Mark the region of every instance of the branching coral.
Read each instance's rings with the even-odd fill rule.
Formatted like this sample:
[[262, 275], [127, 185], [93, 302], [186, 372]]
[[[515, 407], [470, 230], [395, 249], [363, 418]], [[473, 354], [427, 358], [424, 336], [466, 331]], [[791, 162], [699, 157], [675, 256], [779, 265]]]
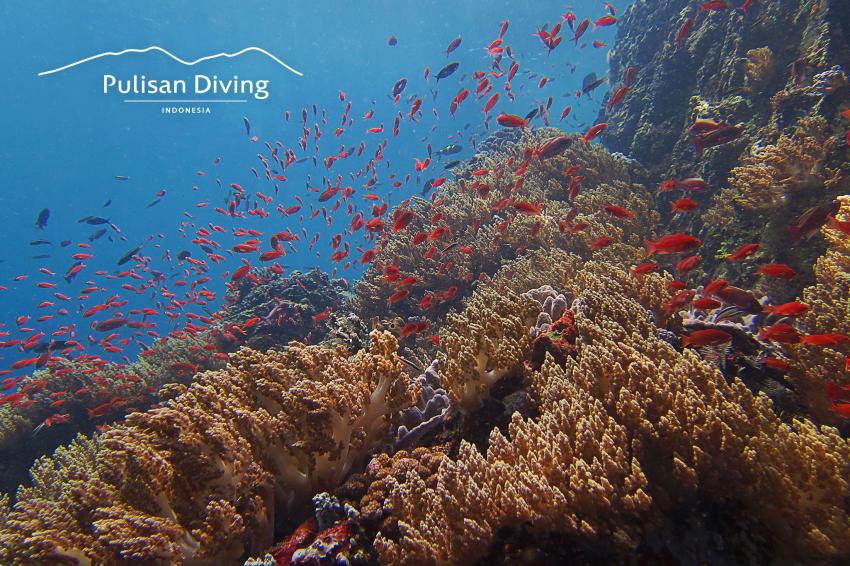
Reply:
[[[599, 147], [582, 145], [576, 138], [560, 155], [542, 161], [531, 153], [546, 141], [564, 133], [552, 128], [542, 128], [537, 130], [526, 130], [507, 136], [499, 134], [493, 150], [481, 153], [470, 163], [454, 171], [456, 178], [445, 182], [433, 203], [415, 197], [406, 207], [416, 216], [405, 230], [391, 234], [387, 232], [374, 248], [381, 250], [362, 279], [356, 285], [352, 308], [364, 316], [403, 317], [424, 314], [437, 321], [472, 291], [475, 278], [492, 276], [504, 264], [534, 250], [565, 250], [585, 256], [592, 255], [591, 244], [602, 235], [639, 247], [657, 217], [645, 188], [633, 181], [633, 163], [625, 158], [611, 155]], [[403, 300], [391, 303], [387, 299], [399, 289], [399, 278], [386, 277], [387, 266], [396, 266], [404, 277], [412, 277], [416, 280], [403, 288], [411, 293]], [[634, 218], [614, 218], [602, 210], [613, 203], [634, 212]], [[513, 205], [519, 202], [544, 204], [539, 214], [523, 214]], [[415, 234], [436, 236], [413, 246]], [[434, 234], [434, 229], [448, 229], [444, 235]], [[581, 229], [567, 230], [576, 223]]]
[[56, 563], [70, 555], [108, 564], [128, 560], [166, 564], [190, 559], [196, 563], [229, 563], [247, 551], [260, 552], [271, 544], [275, 513], [306, 503], [315, 492], [338, 485], [353, 467], [380, 444], [399, 413], [411, 403], [394, 336], [373, 331], [369, 350], [348, 356], [344, 350], [292, 343], [286, 351], [263, 354], [243, 347], [223, 370], [201, 373], [187, 391], [161, 407], [129, 415], [125, 425], [112, 428], [99, 438], [96, 456], [92, 444], [82, 444], [68, 452], [76, 455], [71, 467], [61, 449], [54, 458], [44, 458], [34, 470], [35, 488], [22, 489], [3, 536], [11, 544], [12, 563]]
[[[850, 238], [845, 234], [826, 225], [822, 231], [829, 245], [825, 254], [818, 259], [814, 269], [815, 283], [803, 290], [802, 301], [812, 309], [802, 318], [802, 327], [807, 334], [837, 333], [850, 336]], [[824, 422], [839, 422], [831, 412], [825, 392], [827, 380], [841, 385], [850, 383], [845, 368], [845, 356], [850, 355], [847, 346], [828, 347], [802, 344], [785, 344], [784, 349], [794, 365], [789, 375], [802, 402], [815, 417]], [[845, 222], [850, 220], [850, 196], [838, 197], [841, 206], [836, 218]]]
[[473, 411], [478, 408], [491, 387], [502, 378], [518, 368], [531, 348], [527, 329], [535, 321], [540, 310], [540, 304], [528, 296], [520, 296], [486, 287], [478, 289], [461, 313], [453, 313], [448, 316], [446, 326], [440, 331], [440, 344], [438, 356], [443, 384], [453, 402], [466, 411]]
[[757, 87], [770, 79], [774, 68], [774, 58], [772, 50], [768, 47], [757, 48], [751, 49], [746, 52], [747, 58], [744, 64], [744, 71], [747, 77], [748, 85], [753, 87]]
[[738, 166], [731, 171], [730, 185], [733, 190], [732, 197], [737, 204], [746, 210], [757, 212], [765, 212], [780, 206], [795, 193], [818, 190], [833, 183], [838, 173], [824, 165], [824, 161], [833, 143], [828, 133], [825, 120], [819, 117], [808, 117], [800, 120], [792, 135], [782, 135], [774, 144], [761, 147], [753, 146]]
[[600, 262], [572, 278], [577, 335], [577, 356], [565, 358], [563, 368], [550, 360], [531, 376], [531, 387], [542, 415], [535, 420], [514, 416], [507, 437], [493, 430], [486, 456], [464, 442], [457, 457], [441, 462], [435, 484], [428, 485], [414, 468], [391, 482], [391, 506], [398, 523], [397, 532], [380, 534], [375, 543], [383, 561], [393, 564], [432, 564], [474, 561], [483, 555], [499, 530], [505, 527], [602, 539], [627, 552], [661, 524], [660, 519], [696, 500], [736, 503], [746, 509], [751, 527], [768, 536], [775, 556], [822, 560], [850, 552], [850, 519], [842, 501], [850, 492], [846, 478], [850, 468], [850, 447], [832, 428], [819, 429], [807, 422], [781, 423], [764, 396], [754, 397], [741, 382], [727, 383], [721, 374], [692, 351], [680, 352], [662, 338], [651, 313], [662, 301], [654, 293], [663, 280], [653, 275], [636, 280], [613, 264]]
[[[11, 489], [25, 479], [26, 470], [37, 457], [70, 440], [76, 432], [91, 433], [96, 424], [116, 421], [133, 409], [146, 408], [158, 400], [156, 393], [161, 386], [190, 382], [195, 372], [222, 367], [224, 363], [208, 348], [210, 333], [205, 332], [194, 335], [185, 334], [156, 341], [151, 348], [141, 353], [136, 361], [128, 365], [108, 363], [98, 359], [68, 360], [55, 355], [47, 366], [22, 379], [20, 386], [28, 401], [0, 407], [0, 482], [0, 489]], [[53, 415], [59, 415], [62, 424], [38, 426]], [[59, 400], [63, 400], [60, 408], [54, 405]]]

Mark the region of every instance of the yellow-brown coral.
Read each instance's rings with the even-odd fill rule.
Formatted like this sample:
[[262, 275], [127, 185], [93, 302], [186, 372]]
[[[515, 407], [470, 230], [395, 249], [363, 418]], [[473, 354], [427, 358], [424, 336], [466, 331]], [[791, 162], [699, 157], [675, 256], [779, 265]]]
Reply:
[[483, 288], [475, 293], [462, 312], [449, 314], [445, 327], [440, 331], [440, 346], [438, 355], [441, 379], [445, 388], [453, 402], [463, 409], [471, 412], [478, 408], [491, 387], [502, 378], [518, 368], [531, 349], [527, 331], [540, 311], [539, 304], [532, 299], [508, 291], [500, 292], [492, 288]]
[[742, 160], [741, 165], [731, 171], [730, 186], [733, 190], [731, 195], [735, 202], [744, 209], [755, 212], [765, 212], [780, 206], [795, 193], [806, 191], [821, 191], [836, 180], [838, 173], [823, 164], [833, 142], [829, 136], [826, 121], [819, 117], [807, 117], [799, 120], [793, 135], [783, 135], [773, 144], [761, 147], [754, 145]]
[[129, 415], [125, 425], [109, 429], [97, 441], [79, 440], [76, 445], [40, 462], [33, 470], [35, 487], [20, 490], [17, 504], [4, 520], [8, 526], [2, 534], [14, 564], [57, 564], [71, 557], [106, 564], [130, 561], [146, 563], [175, 563], [186, 560], [201, 564], [229, 564], [248, 550], [259, 552], [271, 544], [275, 513], [306, 503], [315, 492], [338, 485], [351, 469], [383, 441], [392, 419], [411, 402], [394, 336], [376, 331], [372, 333], [370, 349], [350, 356], [343, 350], [292, 343], [285, 351], [263, 354], [243, 347], [223, 370], [201, 373], [187, 391], [158, 408]]
[[599, 263], [575, 280], [572, 291], [576, 297], [577, 356], [561, 368], [550, 360], [530, 378], [541, 416], [536, 419], [513, 418], [507, 438], [494, 429], [486, 456], [465, 442], [456, 458], [441, 463], [436, 487], [428, 487], [414, 470], [392, 488], [392, 507], [398, 514], [398, 536], [380, 534], [375, 543], [383, 561], [392, 564], [441, 564], [476, 560], [485, 553], [499, 528], [510, 527], [604, 539], [615, 546], [630, 549], [644, 534], [659, 526], [659, 518], [699, 497], [721, 502], [735, 501], [768, 535], [777, 555], [799, 560], [824, 560], [850, 552], [850, 519], [842, 501], [849, 495], [850, 447], [832, 428], [819, 429], [808, 422], [783, 423], [774, 413], [766, 396], [754, 397], [739, 380], [728, 384], [720, 373], [692, 351], [681, 352], [663, 340], [650, 312], [658, 306], [652, 290], [662, 283], [654, 274], [635, 282], [617, 265]]

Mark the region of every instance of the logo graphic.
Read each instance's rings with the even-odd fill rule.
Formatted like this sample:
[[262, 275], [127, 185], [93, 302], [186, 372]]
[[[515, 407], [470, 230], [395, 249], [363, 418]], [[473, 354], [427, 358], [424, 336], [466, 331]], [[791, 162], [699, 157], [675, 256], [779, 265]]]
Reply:
[[37, 76], [44, 76], [63, 71], [81, 64], [104, 57], [113, 56], [119, 56], [129, 53], [143, 53], [153, 51], [157, 51], [170, 57], [174, 60], [186, 66], [193, 66], [201, 62], [221, 57], [233, 58], [248, 52], [258, 52], [265, 55], [291, 72], [299, 76], [303, 76], [303, 73], [295, 69], [264, 49], [255, 46], [247, 47], [237, 52], [231, 53], [220, 53], [199, 58], [193, 61], [186, 61], [158, 46], [154, 45], [143, 49], [135, 49], [131, 48], [116, 52], [103, 52], [57, 68], [39, 72]]
[[[164, 80], [135, 74], [123, 79], [110, 74], [103, 74], [102, 94], [136, 95], [134, 98], [125, 98], [122, 102], [129, 103], [181, 104], [196, 104], [204, 106], [162, 106], [162, 113], [211, 114], [209, 103], [247, 103], [247, 98], [184, 98], [179, 95], [235, 95], [240, 96], [250, 95], [257, 100], [266, 100], [269, 95], [269, 80], [259, 80], [241, 79], [235, 75], [231, 78], [220, 78], [216, 75], [195, 74], [193, 78]], [[54, 74], [105, 57], [116, 57], [131, 53], [144, 53], [156, 51], [185, 66], [193, 66], [205, 61], [220, 58], [234, 58], [249, 52], [261, 53], [295, 75], [302, 77], [303, 73], [292, 67], [274, 55], [259, 47], [251, 46], [232, 53], [225, 52], [204, 56], [188, 62], [156, 44], [142, 49], [131, 48], [118, 51], [103, 52], [53, 69], [49, 69], [38, 73], [39, 77]], [[155, 95], [177, 95], [178, 97], [165, 97], [161, 98]]]

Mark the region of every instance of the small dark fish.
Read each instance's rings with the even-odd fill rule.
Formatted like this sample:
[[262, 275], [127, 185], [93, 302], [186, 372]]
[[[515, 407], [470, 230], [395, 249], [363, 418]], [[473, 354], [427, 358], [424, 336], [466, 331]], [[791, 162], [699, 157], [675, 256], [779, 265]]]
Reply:
[[121, 175], [117, 175], [113, 177], [115, 178], [113, 179], [121, 181], [125, 181], [129, 180], [129, 177], [127, 176]]
[[61, 247], [66, 247], [70, 245], [73, 242], [70, 240], [65, 240], [59, 243]]
[[117, 265], [122, 265], [130, 261], [134, 255], [136, 255], [141, 249], [143, 245], [138, 245], [132, 249], [127, 252], [118, 259]]
[[245, 127], [246, 133], [246, 135], [250, 137], [251, 133], [251, 126], [249, 120], [244, 115], [242, 118]]
[[101, 206], [104, 208], [110, 206], [112, 202], [111, 199], [109, 199]]
[[35, 240], [31, 241], [29, 245], [33, 246], [38, 245], [49, 245], [52, 243], [48, 240], [40, 239]]
[[448, 162], [444, 165], [444, 169], [448, 170], [458, 166], [461, 162], [458, 160], [455, 160]]
[[438, 83], [440, 79], [447, 78], [453, 74], [457, 70], [459, 66], [459, 62], [450, 62], [439, 71], [436, 76]]
[[43, 353], [49, 351], [60, 350], [66, 347], [69, 343], [68, 341], [60, 340], [51, 340], [48, 342], [39, 342], [29, 349], [30, 350], [37, 353]]
[[391, 36], [388, 37], [387, 42], [389, 46], [396, 46], [398, 41], [396, 37], [391, 35]]
[[31, 256], [32, 259], [46, 259], [50, 257], [50, 255], [48, 254], [41, 254], [37, 255]]
[[50, 210], [47, 208], [43, 208], [38, 214], [35, 222], [35, 226], [39, 229], [43, 229], [46, 227], [50, 214]]
[[95, 216], [88, 216], [78, 220], [78, 223], [86, 223], [92, 225], [100, 225], [109, 223], [109, 219], [104, 218]]
[[587, 94], [591, 92], [609, 80], [607, 77], [603, 77], [583, 86], [582, 90], [582, 94]]
[[88, 236], [88, 240], [90, 241], [94, 241], [98, 239], [103, 236], [106, 232], [106, 228], [102, 228], [93, 233]]
[[582, 90], [583, 90], [589, 85], [597, 80], [597, 75], [595, 72], [591, 72], [584, 77], [582, 83]]
[[539, 108], [535, 108], [527, 114], [526, 115], [524, 119], [528, 121], [537, 116], [538, 112], [539, 112]]
[[421, 193], [423, 196], [426, 195], [432, 190], [433, 186], [434, 178], [430, 178], [432, 179], [429, 179], [424, 183], [423, 188]]
[[407, 84], [407, 80], [404, 76], [395, 83], [392, 89], [392, 93], [393, 97], [399, 96], [404, 90]]
[[191, 257], [191, 253], [186, 250], [180, 251], [177, 257], [180, 261], [184, 260], [189, 257]]
[[453, 155], [458, 153], [462, 151], [463, 147], [457, 144], [449, 144], [435, 153], [439, 156], [448, 155]]
[[162, 200], [159, 198], [157, 199], [156, 199], [147, 204], [145, 208], [150, 208], [154, 206], [160, 202]]
[[113, 330], [120, 327], [124, 325], [128, 322], [128, 318], [111, 318], [103, 321], [95, 325], [94, 329], [101, 332], [105, 332]]

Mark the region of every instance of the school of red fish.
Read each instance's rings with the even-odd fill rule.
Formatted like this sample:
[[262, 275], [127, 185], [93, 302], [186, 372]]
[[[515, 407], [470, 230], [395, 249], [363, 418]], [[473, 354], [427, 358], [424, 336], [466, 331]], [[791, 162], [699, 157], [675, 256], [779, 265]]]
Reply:
[[[303, 220], [321, 217], [334, 234], [328, 243], [333, 275], [361, 265], [367, 266], [381, 254], [383, 239], [406, 231], [416, 215], [403, 200], [390, 214], [379, 174], [387, 147], [406, 122], [418, 123], [424, 112], [455, 114], [461, 105], [480, 104], [485, 129], [495, 113], [495, 128], [528, 128], [531, 117], [493, 111], [500, 102], [515, 101], [514, 89], [519, 76], [543, 90], [550, 80], [530, 72], [520, 76], [521, 65], [508, 43], [509, 21], [503, 21], [485, 50], [489, 66], [463, 75], [458, 92], [438, 109], [437, 92], [429, 109], [427, 100], [413, 94], [407, 100], [409, 107], [399, 108], [407, 81], [401, 78], [392, 88], [390, 98], [395, 114], [391, 127], [373, 123], [374, 107], [357, 116], [344, 91], [339, 91], [340, 119], [332, 125], [326, 108], [302, 108], [295, 118], [286, 110], [284, 120], [300, 119], [301, 135], [290, 146], [280, 141], [261, 141], [244, 118], [247, 140], [260, 148], [251, 174], [268, 184], [269, 190], [251, 192], [236, 182], [215, 182], [229, 194], [225, 206], [216, 207], [206, 198], [196, 203], [196, 211], [185, 211], [179, 232], [198, 249], [174, 257], [165, 249], [162, 259], [176, 263], [182, 276], [172, 282], [151, 266], [151, 256], [142, 254], [145, 247], [158, 247], [162, 234], [148, 236], [144, 245], [132, 249], [118, 263], [127, 267], [117, 273], [106, 269], [89, 272], [86, 263], [96, 257], [95, 241], [72, 243], [71, 266], [64, 275], [42, 268], [38, 274], [18, 274], [14, 282], [30, 281], [46, 295], [31, 311], [41, 315], [18, 315], [14, 327], [0, 329], [0, 348], [15, 353], [14, 360], [1, 370], [0, 405], [26, 406], [45, 383], [35, 380], [16, 390], [25, 373], [43, 367], [56, 376], [73, 370], [57, 363], [71, 358], [93, 376], [91, 387], [54, 394], [56, 412], [38, 426], [48, 427], [69, 421], [61, 406], [74, 395], [100, 399], [98, 369], [133, 344], [141, 348], [143, 357], [157, 352], [157, 339], [193, 337], [212, 329], [235, 345], [255, 318], [240, 326], [220, 324], [221, 315], [204, 309], [220, 295], [209, 286], [219, 276], [227, 289], [244, 280], [261, 284], [251, 268], [268, 265], [275, 274], [284, 275], [283, 257], [318, 253], [320, 233], [309, 234]], [[829, 346], [850, 340], [839, 334], [803, 335], [783, 319], [807, 313], [808, 306], [798, 302], [764, 306], [752, 293], [722, 280], [709, 281], [697, 292], [678, 279], [669, 283], [678, 292], [666, 307], [672, 312], [691, 307], [708, 312], [728, 304], [745, 312], [769, 315], [781, 319], [760, 329], [761, 340]], [[646, 243], [646, 261], [630, 268], [635, 277], [660, 269], [654, 257], [676, 254], [675, 272], [683, 276], [701, 265], [699, 237], [675, 232]], [[605, 1], [600, 17], [579, 19], [573, 12], [563, 13], [551, 27], [544, 25], [535, 32], [547, 54], [557, 50], [566, 36], [577, 49], [585, 35], [617, 23], [617, 10]], [[607, 123], [596, 123], [575, 138], [564, 136], [537, 148], [527, 148], [520, 163], [507, 163], [519, 188], [529, 163], [557, 156], [574, 138], [588, 145], [605, 131]], [[740, 137], [742, 127], [700, 118], [687, 131], [698, 160], [709, 149]], [[850, 236], [850, 222], [837, 221], [833, 203], [806, 212], [788, 231], [800, 243], [826, 223]], [[708, 12], [736, 9], [745, 14], [755, 0], [744, 0], [734, 7], [722, 0], [694, 4], [694, 15], [668, 34], [670, 43], [680, 46]], [[450, 228], [440, 224], [439, 191], [430, 194], [432, 230], [410, 234], [412, 247], [432, 256]], [[691, 214], [699, 205], [686, 195], [710, 189], [702, 178], [664, 180], [658, 191], [678, 191], [682, 195], [671, 203], [673, 214]], [[321, 183], [313, 183], [309, 175], [303, 196], [281, 190], [291, 166], [306, 159], [326, 171]], [[125, 294], [106, 296], [98, 279], [123, 281], [121, 287], [126, 295], [151, 294], [156, 307], [128, 309]], [[410, 299], [407, 287], [414, 282], [384, 257], [384, 278], [399, 287], [388, 299], [393, 303]], [[683, 347], [723, 344], [732, 338], [720, 330], [702, 330], [683, 337]], [[320, 140], [338, 138], [346, 131], [362, 130], [362, 141], [355, 147], [344, 147], [320, 155]], [[612, 108], [628, 97], [638, 70], [630, 66], [621, 82], [611, 89], [606, 104]], [[754, 272], [764, 277], [792, 279], [798, 275], [788, 264], [766, 263], [756, 266]], [[300, 231], [249, 228], [246, 222], [297, 218]], [[432, 290], [417, 304], [425, 316], [435, 301], [452, 299], [458, 286]], [[75, 311], [91, 323], [86, 327], [59, 325], [52, 333], [39, 328]], [[543, 214], [546, 204], [509, 200], [499, 205], [527, 215]], [[745, 262], [759, 252], [759, 242], [745, 243], [726, 258], [731, 262]], [[416, 177], [435, 167], [430, 142], [424, 155], [412, 156]], [[580, 191], [581, 173], [575, 166], [563, 172], [571, 202]], [[458, 62], [449, 62], [433, 75], [426, 67], [422, 76], [438, 85], [458, 70]], [[472, 172], [473, 182], [460, 181], [461, 189], [487, 196], [488, 186], [474, 179], [490, 173], [484, 169]], [[332, 172], [337, 161], [364, 160], [348, 181]], [[125, 402], [111, 391], [88, 415], [96, 420], [111, 406]], [[419, 320], [407, 322], [400, 331], [401, 338], [428, 331], [430, 324]], [[411, 174], [390, 173], [384, 177], [394, 190], [409, 186]], [[603, 211], [615, 218], [632, 219], [634, 212], [610, 202]], [[562, 232], [579, 232], [586, 226], [574, 221], [576, 208], [559, 224]], [[532, 112], [549, 126], [552, 95]], [[199, 179], [213, 178], [221, 157], [211, 160], [211, 168], [195, 171]], [[191, 361], [175, 361], [174, 369], [188, 373], [198, 368]], [[827, 394], [832, 401], [847, 398], [848, 393], [832, 385]], [[614, 238], [602, 235], [591, 244], [594, 250], [613, 244]], [[835, 411], [850, 419], [850, 402], [835, 402]], [[174, 326], [164, 332], [152, 318], [166, 316]], [[459, 36], [442, 51], [446, 58], [463, 43]], [[119, 227], [103, 219], [88, 217], [89, 224], [106, 224], [118, 235]], [[764, 363], [777, 370], [787, 369], [781, 359], [764, 359]], [[437, 190], [447, 179], [438, 173], [429, 185]], [[210, 344], [203, 347], [225, 361], [228, 356]], [[139, 377], [120, 372], [114, 379], [133, 381]], [[214, 220], [202, 221], [195, 216], [212, 210]], [[570, 104], [559, 112], [561, 122], [572, 113]], [[329, 317], [326, 311], [312, 317], [315, 324]], [[45, 225], [49, 212], [39, 215], [38, 227]], [[149, 207], [166, 197], [163, 189]], [[460, 245], [458, 252], [470, 254], [473, 250]], [[78, 289], [72, 287], [78, 278], [86, 280]], [[603, 42], [592, 41], [593, 48], [605, 47]]]

